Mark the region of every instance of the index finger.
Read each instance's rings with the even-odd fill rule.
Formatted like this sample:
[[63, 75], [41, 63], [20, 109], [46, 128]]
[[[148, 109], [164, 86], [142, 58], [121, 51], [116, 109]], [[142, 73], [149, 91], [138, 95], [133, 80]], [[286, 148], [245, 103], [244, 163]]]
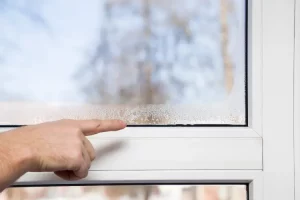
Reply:
[[80, 128], [84, 135], [87, 136], [96, 134], [102, 132], [113, 131], [117, 131], [125, 128], [126, 127], [126, 123], [124, 121], [118, 120], [81, 120], [79, 123]]

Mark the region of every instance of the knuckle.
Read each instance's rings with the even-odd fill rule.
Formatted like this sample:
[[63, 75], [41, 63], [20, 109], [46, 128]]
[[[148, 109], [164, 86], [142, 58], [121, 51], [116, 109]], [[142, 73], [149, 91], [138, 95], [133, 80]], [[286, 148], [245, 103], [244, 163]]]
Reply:
[[96, 157], [95, 153], [91, 153], [91, 159], [93, 162], [96, 158]]
[[88, 170], [87, 169], [83, 171], [85, 172], [82, 173], [82, 178], [86, 178], [88, 175]]
[[94, 129], [96, 129], [101, 125], [100, 120], [94, 119], [92, 120], [91, 121], [93, 125]]
[[88, 162], [87, 165], [87, 170], [90, 169], [91, 165], [91, 162]]
[[80, 168], [76, 173], [79, 178], [86, 178], [88, 176], [88, 172], [89, 170], [86, 165], [82, 166]]
[[74, 135], [78, 138], [82, 138], [82, 132], [80, 128], [78, 127], [74, 128], [74, 132], [73, 130]]
[[81, 163], [83, 158], [82, 155], [83, 154], [79, 151], [75, 151], [71, 157], [71, 159], [72, 159], [74, 163]]
[[80, 163], [79, 165], [76, 161], [75, 163], [74, 160], [72, 162], [68, 162], [68, 170], [76, 170], [80, 169]]
[[76, 150], [73, 152], [68, 154], [68, 156], [66, 158], [65, 163], [67, 164], [67, 168], [70, 170], [79, 170], [82, 164], [83, 164], [83, 163], [82, 159], [83, 161], [82, 155], [80, 151], [76, 151]]
[[94, 161], [96, 157], [96, 154], [94, 149], [92, 148], [90, 152], [90, 155], [91, 161]]
[[72, 162], [72, 169], [73, 171], [77, 171], [80, 170], [82, 163], [78, 162], [74, 162], [73, 164]]
[[85, 167], [86, 166], [85, 171], [87, 174], [91, 166], [91, 162], [86, 162], [86, 163]]

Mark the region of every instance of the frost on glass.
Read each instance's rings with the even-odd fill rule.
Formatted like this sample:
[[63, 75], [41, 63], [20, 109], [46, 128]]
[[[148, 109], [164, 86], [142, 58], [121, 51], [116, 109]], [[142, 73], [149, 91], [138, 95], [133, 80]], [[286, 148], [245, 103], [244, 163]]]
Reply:
[[0, 0], [0, 111], [0, 124], [5, 125], [29, 124], [64, 118], [84, 119], [95, 118], [103, 119], [114, 118], [124, 119], [131, 124], [246, 124], [245, 103], [245, 30], [246, 0], [91, 0], [87, 1], [75, 0], [9, 0]]
[[117, 186], [75, 186], [53, 187], [40, 187], [18, 188], [11, 188], [6, 190], [0, 194], [0, 200], [24, 200], [22, 199], [31, 200], [83, 200], [87, 199], [90, 200], [247, 200], [247, 191], [246, 186], [242, 185], [133, 185], [121, 186], [115, 185]]

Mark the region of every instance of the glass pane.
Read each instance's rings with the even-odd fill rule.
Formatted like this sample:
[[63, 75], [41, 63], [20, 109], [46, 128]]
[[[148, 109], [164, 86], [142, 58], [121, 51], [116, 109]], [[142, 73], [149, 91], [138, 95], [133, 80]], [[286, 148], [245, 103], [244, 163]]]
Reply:
[[247, 188], [243, 185], [151, 185], [139, 185], [133, 186], [76, 186], [54, 187], [39, 187], [17, 188], [11, 188], [6, 190], [0, 194], [0, 199], [3, 200], [56, 200], [81, 200], [85, 199], [94, 200], [247, 200]]
[[246, 64], [246, 0], [91, 0], [87, 1], [77, 0], [1, 0], [0, 5], [0, 118], [0, 124], [5, 125], [29, 124], [65, 118], [82, 119], [96, 118], [101, 119], [115, 118], [122, 119], [133, 125], [199, 124], [246, 125], [245, 79]]

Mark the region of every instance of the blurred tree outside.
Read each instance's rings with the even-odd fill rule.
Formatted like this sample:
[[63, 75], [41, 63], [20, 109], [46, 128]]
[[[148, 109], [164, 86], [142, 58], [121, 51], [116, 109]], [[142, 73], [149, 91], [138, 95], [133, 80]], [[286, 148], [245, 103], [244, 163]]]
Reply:
[[[111, 112], [118, 113], [113, 115], [126, 119], [133, 124], [166, 124], [173, 123], [175, 115], [171, 105], [200, 105], [209, 109], [215, 102], [225, 102], [231, 94], [236, 82], [237, 75], [236, 68], [245, 68], [237, 62], [239, 55], [244, 53], [237, 43], [236, 36], [241, 37], [237, 29], [241, 29], [236, 21], [244, 21], [238, 13], [242, 12], [240, 0], [102, 0], [97, 0], [97, 13], [92, 21], [97, 23], [97, 30], [91, 44], [86, 43], [81, 49], [81, 58], [70, 58], [79, 60], [75, 67], [69, 66], [65, 68], [72, 70], [74, 83], [73, 87], [80, 92], [63, 91], [57, 92], [60, 88], [51, 83], [43, 85], [49, 87], [59, 100], [64, 101], [60, 95], [72, 93], [74, 101], [81, 99], [88, 105], [107, 106], [113, 106]], [[21, 16], [29, 23], [35, 34], [40, 34], [35, 30], [41, 30], [57, 38], [62, 37], [58, 31], [68, 31], [68, 29], [56, 29], [52, 22], [58, 19], [50, 19], [53, 13], [47, 10], [47, 6], [66, 6], [71, 3], [58, 4], [48, 0], [0, 0], [0, 19], [8, 20], [9, 26], [16, 26], [14, 15]], [[20, 85], [21, 81], [17, 82], [15, 75], [23, 76], [17, 72], [24, 66], [5, 69], [6, 60], [17, 60], [21, 50], [18, 49], [19, 41], [13, 36], [22, 35], [22, 25], [13, 32], [4, 30], [0, 35], [0, 69], [7, 73], [0, 73], [0, 79], [5, 83], [14, 80], [19, 86], [3, 84], [0, 89], [1, 101], [22, 101], [36, 98], [47, 99], [47, 91], [39, 91], [33, 82], [28, 91], [36, 93], [36, 97], [27, 92], [21, 93], [8, 89], [20, 87], [18, 91], [22, 91]], [[78, 24], [75, 28], [66, 34], [70, 36], [74, 30], [85, 29]], [[60, 73], [60, 69], [66, 66], [53, 66], [52, 70]], [[238, 96], [239, 105], [244, 102], [243, 96]], [[43, 55], [47, 57], [47, 48], [41, 47], [41, 51], [45, 51]], [[98, 117], [111, 117], [111, 114], [105, 113]], [[26, 67], [31, 70], [30, 64], [36, 64], [30, 60]], [[39, 72], [32, 71], [37, 77], [43, 70]], [[82, 9], [82, 13], [90, 11]], [[65, 40], [61, 40], [62, 48]], [[53, 75], [52, 81], [57, 78]], [[57, 12], [62, 12], [66, 7]], [[63, 52], [68, 55], [68, 51]], [[76, 43], [81, 41], [72, 41]]]
[[[185, 95], [189, 87], [193, 87], [198, 93], [199, 102], [208, 94], [202, 90], [217, 90], [223, 87], [229, 95], [234, 83], [233, 65], [228, 50], [229, 25], [228, 18], [229, 6], [233, 4], [228, 0], [213, 1], [195, 0], [189, 0], [184, 2], [177, 0], [105, 0], [100, 10], [104, 16], [95, 50], [78, 73], [81, 77], [85, 74], [88, 80], [83, 90], [87, 95], [87, 100], [92, 103], [109, 104], [143, 105], [177, 103], [181, 103], [181, 97]], [[138, 118], [134, 118], [134, 123], [148, 123], [155, 120], [161, 123], [168, 121], [161, 115], [153, 116], [153, 113], [141, 112]], [[211, 76], [202, 76], [205, 80], [197, 79], [197, 74], [215, 74]], [[184, 73], [194, 74], [190, 76], [183, 76]], [[124, 25], [130, 23], [130, 28]], [[207, 42], [213, 42], [207, 46]]]
[[[89, 102], [107, 104], [136, 104], [140, 105], [155, 104], [163, 104], [171, 102], [176, 102], [180, 103], [180, 99], [188, 85], [195, 84], [195, 88], [201, 92], [202, 88], [224, 85], [229, 94], [233, 84], [233, 69], [228, 51], [228, 0], [213, 1], [191, 0], [184, 2], [177, 0], [105, 0], [100, 10], [105, 15], [101, 23], [99, 37], [95, 50], [78, 74], [82, 76], [85, 72], [88, 78], [85, 90]], [[178, 74], [186, 71], [196, 74], [211, 72], [215, 74], [213, 78], [203, 77], [208, 80], [185, 79], [187, 78]], [[213, 68], [224, 68], [224, 79], [220, 73]], [[204, 43], [215, 41], [211, 46], [215, 46], [216, 50]], [[223, 61], [217, 61], [219, 53]], [[130, 28], [123, 23], [131, 24]]]

